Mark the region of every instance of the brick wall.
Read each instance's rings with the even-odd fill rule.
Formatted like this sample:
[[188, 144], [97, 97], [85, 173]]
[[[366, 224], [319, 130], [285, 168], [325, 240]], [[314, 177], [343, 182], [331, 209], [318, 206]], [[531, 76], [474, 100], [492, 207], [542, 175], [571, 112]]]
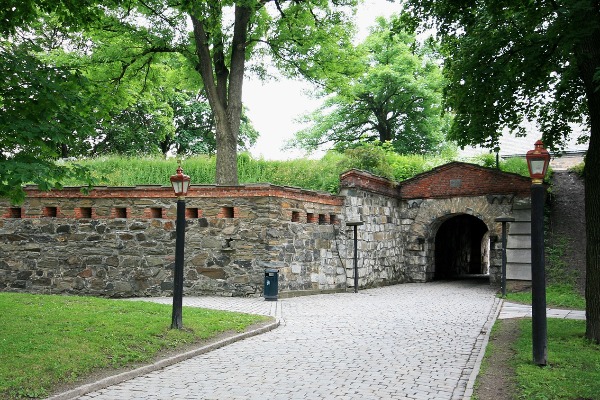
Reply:
[[530, 193], [531, 181], [527, 178], [514, 174], [505, 173], [498, 170], [465, 163], [454, 162], [436, 168], [428, 172], [419, 175], [414, 178], [404, 181], [400, 185], [400, 196], [404, 199], [465, 197], [472, 196], [483, 196], [491, 194], [513, 194], [519, 197], [528, 197]]
[[[24, 205], [14, 206], [6, 201], [0, 201], [0, 214], [2, 218], [38, 218], [45, 217], [68, 218], [148, 218], [161, 218], [174, 219], [176, 215], [176, 200], [170, 187], [152, 186], [126, 187], [100, 187], [93, 190], [88, 194], [83, 194], [78, 187], [70, 187], [62, 190], [40, 191], [34, 186], [26, 186], [27, 199]], [[343, 198], [326, 193], [271, 185], [210, 186], [192, 185], [186, 199], [188, 217], [195, 218], [207, 217], [230, 218], [247, 218], [259, 214], [291, 221], [293, 212], [306, 215], [307, 212], [316, 215], [316, 221], [310, 221], [318, 223], [319, 214], [335, 215], [334, 209], [338, 209], [343, 203]], [[263, 199], [255, 203], [263, 205], [253, 209], [246, 209], [237, 205], [240, 200]], [[269, 208], [269, 199], [273, 199], [273, 205], [283, 199], [281, 207]]]
[[390, 180], [370, 173], [365, 171], [354, 169], [352, 169], [340, 175], [340, 186], [346, 188], [358, 188], [360, 189], [390, 197], [397, 197], [399, 194], [397, 190], [398, 184]]

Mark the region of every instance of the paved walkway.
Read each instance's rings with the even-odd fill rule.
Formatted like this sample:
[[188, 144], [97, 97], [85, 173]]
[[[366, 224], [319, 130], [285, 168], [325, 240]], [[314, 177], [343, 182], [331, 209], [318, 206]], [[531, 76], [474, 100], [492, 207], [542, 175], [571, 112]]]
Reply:
[[[112, 400], [135, 399], [286, 399], [469, 399], [494, 319], [531, 317], [531, 307], [507, 302], [502, 303], [488, 286], [468, 281], [407, 284], [361, 291], [357, 294], [346, 293], [301, 297], [269, 302], [257, 298], [185, 297], [183, 305], [243, 312], [273, 316], [281, 323], [278, 329], [234, 343], [198, 356], [183, 355], [180, 359], [170, 359], [168, 367], [156, 364], [126, 376], [108, 378], [120, 383], [77, 397], [77, 390], [53, 397], [57, 399]], [[548, 318], [585, 319], [585, 311], [547, 309]], [[171, 304], [172, 298], [149, 298], [144, 300]]]
[[[531, 318], [532, 314], [531, 306], [527, 305], [505, 302], [504, 301], [498, 319], [523, 318]], [[568, 310], [547, 308], [547, 318], [571, 319], [586, 320], [585, 311], [577, 310]]]
[[80, 397], [85, 400], [160, 399], [399, 399], [469, 399], [490, 329], [497, 316], [500, 301], [493, 290], [485, 285], [464, 281], [420, 284], [406, 284], [362, 291], [358, 293], [343, 293], [282, 299], [277, 302], [266, 302], [262, 299], [232, 298], [184, 298], [184, 304], [272, 315], [280, 319], [282, 325], [273, 331], [246, 339], [168, 367]]

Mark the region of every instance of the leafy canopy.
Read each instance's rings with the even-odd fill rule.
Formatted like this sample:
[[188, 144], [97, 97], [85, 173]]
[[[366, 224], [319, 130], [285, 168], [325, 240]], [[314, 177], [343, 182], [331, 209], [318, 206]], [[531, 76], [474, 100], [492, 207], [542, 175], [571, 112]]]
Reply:
[[600, 8], [597, 0], [547, 0], [541, 1], [495, 0], [472, 2], [461, 0], [407, 0], [407, 13], [403, 21], [414, 27], [421, 21], [434, 24], [442, 41], [442, 49], [446, 57], [444, 68], [449, 83], [446, 93], [446, 104], [456, 115], [450, 134], [460, 145], [479, 144], [497, 148], [503, 127], [518, 134], [524, 133], [523, 125], [527, 120], [537, 122], [546, 148], [557, 149], [573, 131], [573, 123], [589, 129], [589, 134], [579, 139], [589, 142], [585, 167], [586, 253], [586, 337], [600, 344], [600, 35]]
[[355, 146], [359, 141], [371, 141], [390, 142], [395, 151], [402, 154], [422, 154], [437, 152], [444, 142], [450, 119], [448, 115], [442, 116], [442, 90], [444, 81], [431, 43], [419, 44], [414, 36], [398, 27], [397, 16], [389, 20], [380, 17], [365, 41], [352, 51], [356, 59], [348, 61], [354, 66], [361, 65], [359, 69], [341, 79], [337, 74], [330, 75], [326, 73], [323, 78], [325, 102], [318, 110], [304, 117], [303, 121], [312, 125], [297, 133], [290, 145], [313, 150], [324, 144], [331, 143], [338, 149]]
[[591, 1], [547, 1], [537, 2], [512, 0], [508, 1], [493, 0], [470, 5], [462, 1], [408, 0], [407, 7], [413, 18], [404, 17], [414, 28], [420, 19], [426, 20], [425, 28], [435, 27], [442, 42], [442, 50], [445, 56], [444, 71], [448, 84], [446, 91], [446, 104], [456, 116], [449, 136], [461, 145], [484, 145], [491, 148], [497, 147], [504, 127], [519, 135], [526, 135], [526, 121], [537, 121], [545, 146], [554, 149], [562, 146], [573, 130], [573, 124], [589, 124], [585, 90], [578, 67], [576, 48], [578, 40], [594, 30], [595, 19], [587, 17]]
[[0, 196], [6, 196], [17, 202], [22, 201], [24, 194], [21, 185], [25, 182], [37, 184], [44, 190], [61, 187], [61, 181], [71, 176], [84, 173], [82, 168], [57, 165], [52, 161], [59, 156], [63, 146], [70, 146], [93, 134], [96, 110], [92, 87], [84, 76], [77, 71], [46, 64], [41, 61], [24, 46], [3, 39], [0, 43], [0, 74], [3, 78], [0, 88], [0, 167]]

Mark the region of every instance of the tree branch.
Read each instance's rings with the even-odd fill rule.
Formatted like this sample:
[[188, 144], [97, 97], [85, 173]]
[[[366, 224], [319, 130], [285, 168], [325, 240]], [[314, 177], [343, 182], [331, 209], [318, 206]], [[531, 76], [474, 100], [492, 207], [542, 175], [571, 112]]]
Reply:
[[203, 23], [194, 16], [190, 14], [190, 17], [192, 21], [196, 45], [196, 49], [199, 61], [196, 69], [200, 74], [204, 84], [208, 99], [212, 109], [217, 113], [224, 115], [225, 111], [225, 105], [220, 102], [219, 97], [214, 79], [210, 53], [207, 35], [204, 29]]

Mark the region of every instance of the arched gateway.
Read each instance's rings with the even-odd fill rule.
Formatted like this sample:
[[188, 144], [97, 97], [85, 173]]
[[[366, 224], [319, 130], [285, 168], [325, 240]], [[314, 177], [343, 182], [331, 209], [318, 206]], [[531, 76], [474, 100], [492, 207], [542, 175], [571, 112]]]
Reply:
[[[404, 281], [423, 282], [439, 279], [450, 279], [468, 275], [489, 276], [490, 283], [499, 283], [501, 276], [501, 225], [495, 218], [510, 216], [516, 219], [509, 226], [507, 275], [508, 279], [530, 279], [530, 180], [521, 176], [466, 163], [453, 162], [416, 176], [393, 187], [390, 183], [360, 171], [350, 171], [342, 176], [342, 193], [346, 195], [347, 207], [346, 213], [354, 219], [361, 218], [366, 222], [363, 238], [369, 248], [369, 230], [380, 230], [385, 232], [387, 247], [397, 246], [402, 249], [402, 256], [389, 261], [387, 277], [401, 265], [401, 271], [395, 274]], [[393, 224], [376, 226], [369, 223], [377, 213], [387, 209], [381, 207], [393, 197], [396, 201], [395, 206], [389, 209], [388, 221]], [[363, 284], [368, 285], [369, 278], [385, 270], [380, 259], [378, 267], [362, 271]], [[369, 259], [377, 258], [379, 254], [366, 251], [361, 254], [368, 266]]]
[[434, 279], [454, 279], [469, 276], [487, 275], [489, 271], [489, 238], [487, 226], [479, 219], [467, 214], [460, 214], [444, 219], [437, 231], [435, 238], [435, 260]]

